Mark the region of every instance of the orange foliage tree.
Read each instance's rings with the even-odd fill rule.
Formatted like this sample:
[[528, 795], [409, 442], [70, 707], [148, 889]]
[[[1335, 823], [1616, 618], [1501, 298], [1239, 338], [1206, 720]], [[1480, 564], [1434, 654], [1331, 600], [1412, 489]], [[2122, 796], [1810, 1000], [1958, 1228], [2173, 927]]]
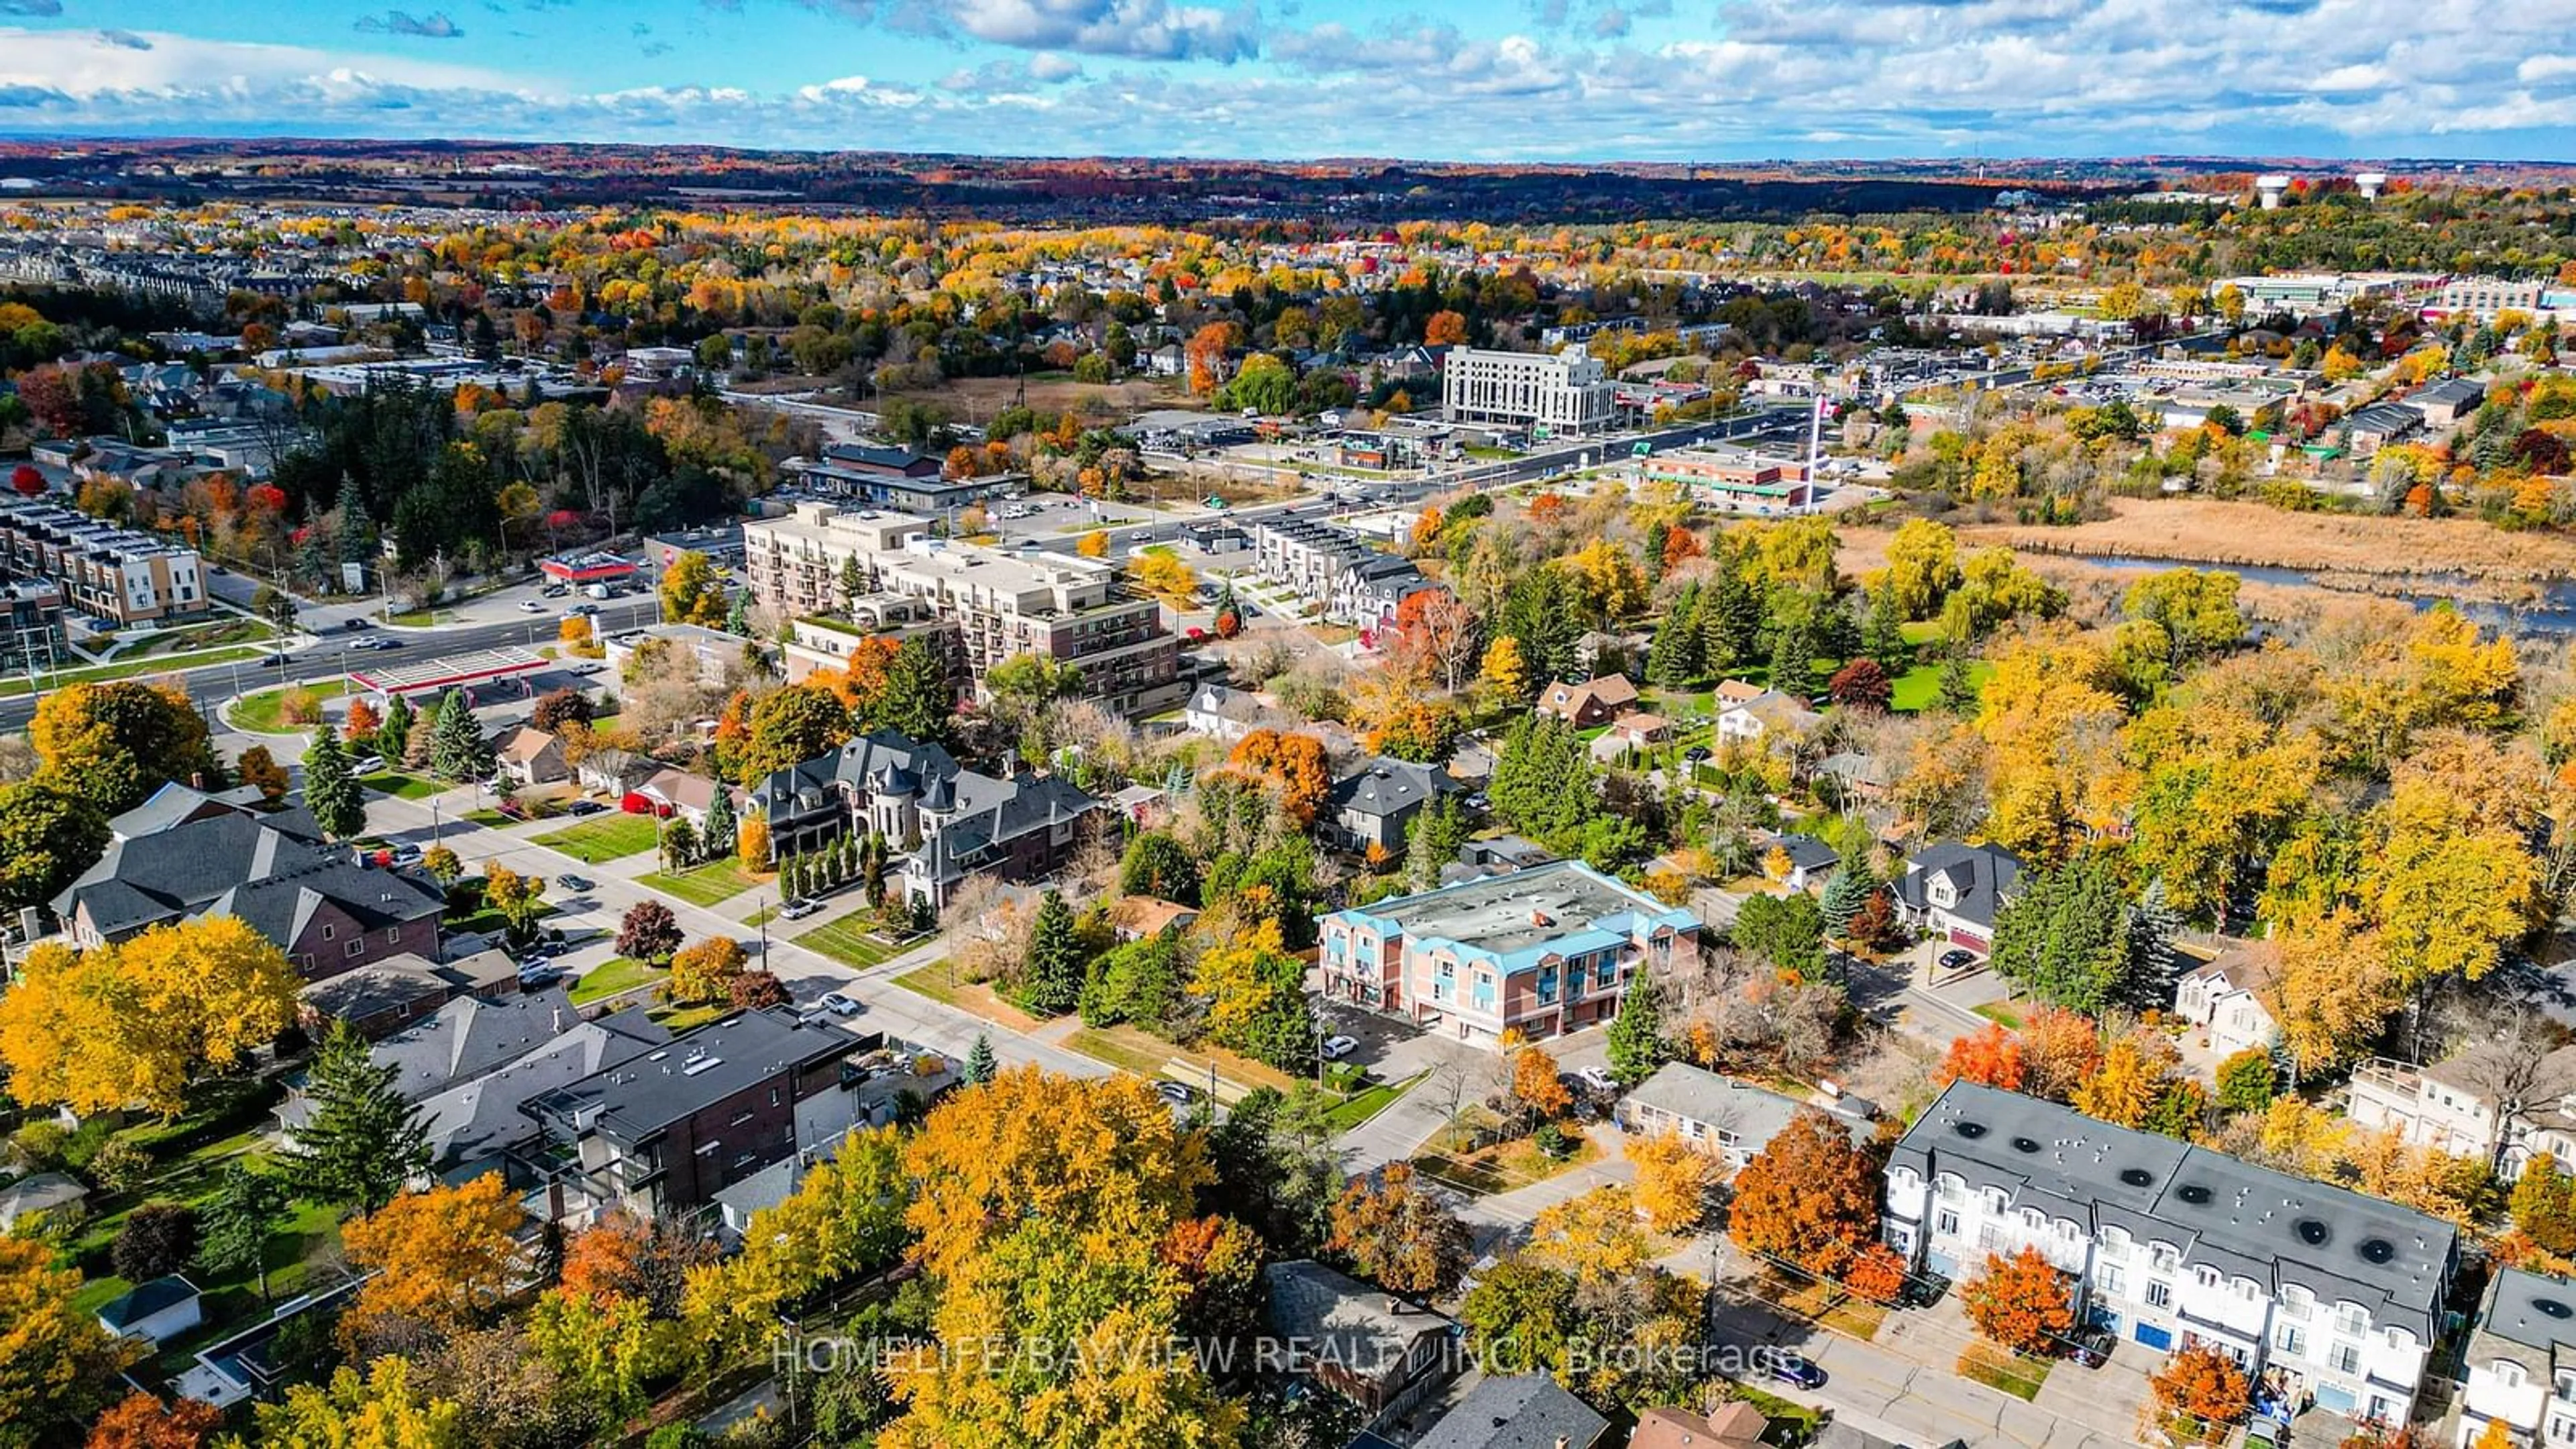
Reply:
[[2250, 1406], [2248, 1378], [2231, 1356], [2207, 1345], [2192, 1345], [2175, 1352], [2149, 1380], [2158, 1403], [2169, 1412], [2186, 1414], [2202, 1419], [2230, 1424], [2244, 1417]]
[[1397, 1161], [1382, 1168], [1375, 1183], [1363, 1177], [1351, 1181], [1331, 1210], [1327, 1250], [1345, 1259], [1360, 1276], [1396, 1292], [1420, 1296], [1440, 1295], [1454, 1288], [1470, 1262], [1473, 1241], [1466, 1227], [1439, 1198], [1417, 1183], [1412, 1166]]
[[2021, 1091], [2025, 1076], [2021, 1040], [1998, 1023], [1990, 1023], [1978, 1031], [1954, 1038], [1935, 1078], [1942, 1085], [1954, 1080], [1964, 1080], [2008, 1091]]
[[1563, 1116], [1572, 1106], [1571, 1092], [1560, 1077], [1557, 1060], [1542, 1048], [1528, 1044], [1518, 1049], [1512, 1057], [1512, 1095], [1542, 1119], [1553, 1120]]
[[1425, 345], [1432, 347], [1463, 345], [1467, 339], [1467, 320], [1457, 311], [1444, 309], [1434, 313], [1427, 319], [1425, 329]]
[[1855, 1294], [1871, 1302], [1883, 1304], [1894, 1303], [1902, 1294], [1907, 1276], [1907, 1266], [1903, 1257], [1885, 1243], [1875, 1243], [1858, 1255], [1843, 1275], [1843, 1285]]
[[341, 1330], [344, 1343], [353, 1345], [411, 1323], [446, 1330], [463, 1328], [501, 1302], [520, 1260], [514, 1234], [525, 1216], [499, 1174], [490, 1172], [465, 1183], [402, 1195], [373, 1214], [350, 1220], [343, 1229], [344, 1249], [353, 1267], [376, 1270], [345, 1315]]
[[2099, 1028], [2091, 1018], [2058, 1008], [2044, 1007], [2029, 1016], [2019, 1037], [2024, 1079], [2020, 1091], [2059, 1103], [2068, 1102], [2078, 1088], [2098, 1071], [2102, 1058]]
[[1837, 1275], [1878, 1238], [1879, 1208], [1876, 1168], [1837, 1121], [1819, 1110], [1804, 1109], [1737, 1173], [1728, 1226], [1729, 1237], [1746, 1252], [1783, 1259], [1820, 1274]]
[[344, 738], [352, 743], [367, 743], [368, 753], [373, 751], [372, 739], [382, 728], [383, 721], [379, 712], [363, 696], [352, 699], [347, 712], [344, 727]]
[[1245, 735], [1228, 755], [1228, 766], [1277, 791], [1283, 811], [1301, 828], [1311, 824], [1331, 785], [1328, 757], [1323, 742], [1313, 735], [1256, 728]]
[[2034, 1248], [2026, 1246], [2008, 1257], [1990, 1253], [1978, 1274], [1961, 1287], [1962, 1304], [1971, 1323], [1988, 1339], [2021, 1353], [2041, 1353], [2050, 1350], [2073, 1325], [2072, 1299], [2067, 1277]]
[[87, 1438], [87, 1449], [200, 1449], [223, 1424], [223, 1413], [209, 1404], [182, 1397], [166, 1405], [152, 1394], [137, 1391], [100, 1416]]

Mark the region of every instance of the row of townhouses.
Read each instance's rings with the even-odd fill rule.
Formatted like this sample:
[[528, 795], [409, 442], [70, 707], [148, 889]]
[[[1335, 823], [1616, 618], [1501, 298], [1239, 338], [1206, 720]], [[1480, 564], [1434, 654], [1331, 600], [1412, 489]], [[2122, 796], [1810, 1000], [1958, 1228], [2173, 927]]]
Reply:
[[162, 536], [114, 526], [56, 504], [0, 496], [0, 569], [12, 578], [55, 585], [71, 610], [116, 626], [201, 614], [212, 608], [197, 552]]
[[1287, 587], [1319, 607], [1324, 619], [1373, 630], [1391, 623], [1405, 597], [1433, 586], [1410, 560], [1380, 549], [1353, 531], [1315, 520], [1284, 516], [1260, 519], [1247, 529], [1253, 555], [1250, 564], [1254, 576]]
[[[756, 601], [785, 619], [804, 620], [839, 614], [892, 630], [933, 623], [962, 675], [979, 684], [993, 664], [1028, 653], [1078, 665], [1083, 695], [1129, 715], [1152, 714], [1180, 703], [1187, 688], [1178, 676], [1178, 645], [1163, 624], [1159, 604], [1125, 587], [1114, 565], [1092, 559], [1017, 553], [936, 538], [929, 520], [907, 514], [845, 510], [832, 503], [803, 503], [787, 516], [744, 523], [746, 580]], [[830, 629], [801, 632], [786, 650], [791, 677], [835, 665]], [[855, 594], [844, 585], [853, 568], [862, 584]]]

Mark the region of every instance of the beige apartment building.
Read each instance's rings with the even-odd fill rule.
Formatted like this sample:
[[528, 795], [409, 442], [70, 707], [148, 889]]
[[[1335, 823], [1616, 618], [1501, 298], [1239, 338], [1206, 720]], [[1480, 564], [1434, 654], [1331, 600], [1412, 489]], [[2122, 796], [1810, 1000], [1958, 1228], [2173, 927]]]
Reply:
[[58, 505], [12, 498], [0, 502], [0, 569], [12, 577], [57, 583], [68, 609], [118, 626], [202, 613], [211, 607], [198, 553], [161, 536], [115, 526]]
[[1460, 347], [1447, 351], [1442, 364], [1443, 415], [1446, 420], [1521, 423], [1556, 434], [1593, 432], [1608, 427], [1616, 417], [1615, 387], [1608, 378], [1605, 365], [1577, 343], [1555, 354], [1510, 352]]
[[[1079, 665], [1085, 694], [1126, 715], [1150, 714], [1178, 705], [1187, 689], [1177, 675], [1177, 644], [1164, 627], [1159, 604], [1126, 588], [1110, 563], [1054, 554], [1019, 554], [935, 538], [928, 520], [879, 510], [843, 511], [831, 503], [803, 503], [789, 516], [744, 524], [746, 574], [756, 601], [791, 620], [841, 614], [880, 629], [916, 632], [922, 610], [938, 625], [959, 668], [979, 686], [990, 667], [1019, 654], [1034, 654]], [[811, 668], [828, 661], [831, 630], [799, 630]], [[863, 588], [856, 600], [845, 595], [843, 574], [855, 560]]]

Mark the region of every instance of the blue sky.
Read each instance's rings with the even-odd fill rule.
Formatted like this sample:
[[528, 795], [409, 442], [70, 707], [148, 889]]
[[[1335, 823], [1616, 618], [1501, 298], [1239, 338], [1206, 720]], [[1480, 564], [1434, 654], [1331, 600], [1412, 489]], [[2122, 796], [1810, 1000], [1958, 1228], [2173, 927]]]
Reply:
[[2191, 153], [2576, 159], [2576, 32], [2567, 0], [1393, 0], [438, 0], [390, 8], [329, 0], [0, 0], [0, 133], [434, 136], [1002, 153], [1538, 160]]

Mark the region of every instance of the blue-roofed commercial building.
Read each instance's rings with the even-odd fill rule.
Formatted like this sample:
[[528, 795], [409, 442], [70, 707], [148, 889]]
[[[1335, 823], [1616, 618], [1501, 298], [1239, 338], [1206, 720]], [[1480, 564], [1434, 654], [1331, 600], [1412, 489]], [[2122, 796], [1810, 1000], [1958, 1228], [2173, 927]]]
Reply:
[[1696, 917], [1575, 862], [1560, 861], [1334, 912], [1319, 921], [1319, 958], [1326, 997], [1403, 1017], [1428, 1030], [1491, 1049], [1508, 1029], [1532, 1039], [1558, 1036], [1603, 1022], [1615, 1014], [1620, 995], [1640, 969], [1669, 970], [1676, 956], [1690, 952], [1703, 925]]
[[2409, 1421], [2460, 1254], [2454, 1225], [2384, 1200], [2273, 1170], [2156, 1134], [2117, 1127], [2040, 1099], [1957, 1080], [1919, 1117], [1893, 1150], [1887, 1171], [1884, 1238], [1918, 1268], [1952, 1278], [1975, 1274], [1987, 1256], [2034, 1248], [2072, 1278], [2083, 1319], [2156, 1351], [2208, 1345], [2235, 1357], [2256, 1385], [2258, 1402], [2295, 1412], [2306, 1405], [2393, 1425]]

